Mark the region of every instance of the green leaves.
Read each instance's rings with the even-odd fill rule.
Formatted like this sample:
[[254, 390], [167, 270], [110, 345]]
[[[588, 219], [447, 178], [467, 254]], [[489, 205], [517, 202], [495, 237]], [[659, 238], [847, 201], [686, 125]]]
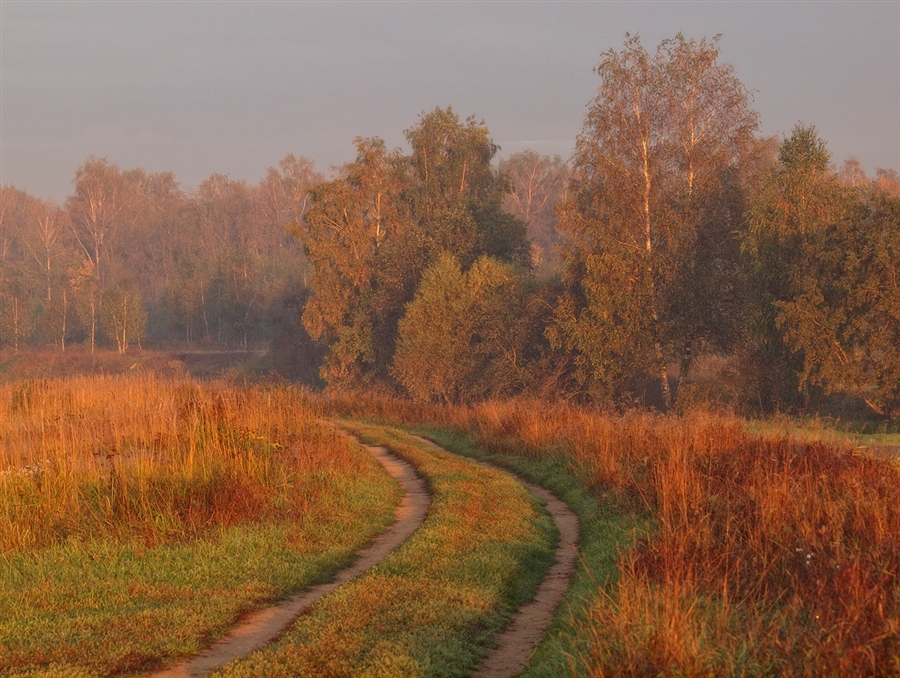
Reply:
[[[558, 209], [560, 228], [571, 236], [568, 260], [569, 299], [558, 318], [560, 339], [578, 355], [583, 382], [596, 393], [615, 394], [630, 379], [652, 375], [661, 382], [664, 407], [669, 407], [667, 364], [675, 359], [687, 364], [698, 347], [718, 347], [727, 333], [720, 327], [732, 322], [725, 300], [711, 299], [706, 283], [707, 274], [724, 283], [737, 266], [733, 227], [726, 219], [741, 209], [735, 205], [733, 170], [751, 149], [758, 115], [749, 108], [750, 95], [728, 64], [719, 63], [718, 39], [695, 41], [678, 35], [649, 54], [636, 36], [628, 36], [622, 49], [605, 51], [597, 72], [602, 80], [578, 140], [570, 201]], [[716, 323], [704, 322], [702, 317], [710, 307], [716, 308]], [[700, 248], [716, 242], [711, 258]]]
[[751, 202], [745, 246], [756, 291], [756, 315], [762, 319], [754, 338], [758, 345], [784, 346], [768, 359], [794, 365], [800, 389], [821, 385], [826, 393], [845, 392], [861, 398], [875, 413], [900, 417], [900, 351], [900, 294], [897, 283], [900, 265], [900, 200], [885, 193], [842, 186], [827, 166], [829, 155], [812, 127], [798, 126], [780, 148], [778, 164], [765, 173]]
[[444, 254], [425, 273], [415, 298], [408, 304], [406, 313], [399, 323], [397, 348], [391, 372], [413, 397], [420, 400], [442, 400], [447, 402], [470, 399], [494, 393], [501, 393], [520, 377], [518, 370], [524, 341], [515, 324], [524, 300], [523, 288], [515, 269], [494, 259], [482, 257], [465, 273], [454, 257]]
[[356, 139], [357, 159], [343, 168], [339, 178], [311, 189], [304, 244], [314, 269], [313, 282], [314, 294], [304, 312], [304, 324], [314, 338], [323, 338], [331, 344], [322, 375], [332, 384], [346, 384], [358, 379], [385, 378], [394, 353], [398, 321], [419, 286], [424, 271], [447, 255], [467, 269], [482, 255], [526, 263], [529, 255], [524, 223], [504, 212], [500, 203], [510, 185], [490, 164], [498, 148], [490, 139], [485, 124], [469, 117], [463, 124], [451, 109], [437, 109], [420, 117], [418, 124], [404, 132], [413, 150], [409, 156], [387, 150], [382, 139]]

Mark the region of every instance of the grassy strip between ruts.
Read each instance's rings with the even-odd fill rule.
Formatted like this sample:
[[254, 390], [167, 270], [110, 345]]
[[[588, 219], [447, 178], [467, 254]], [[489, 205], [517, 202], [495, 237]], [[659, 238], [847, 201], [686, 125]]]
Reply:
[[620, 551], [628, 549], [633, 543], [635, 533], [646, 533], [647, 523], [636, 519], [633, 513], [616, 506], [614, 502], [602, 502], [590, 493], [572, 472], [570, 465], [563, 455], [548, 454], [541, 456], [529, 455], [522, 449], [506, 448], [505, 453], [492, 453], [477, 444], [472, 436], [444, 428], [418, 428], [416, 432], [434, 441], [450, 451], [507, 468], [529, 481], [548, 489], [566, 502], [579, 519], [579, 563], [571, 585], [542, 642], [534, 653], [521, 678], [553, 678], [563, 675], [578, 675], [584, 671], [579, 659], [588, 652], [589, 640], [580, 632], [589, 611], [590, 600], [597, 595], [598, 590], [607, 590], [612, 596], [617, 578], [617, 563]]
[[[193, 385], [191, 401], [198, 403], [186, 426], [176, 419], [166, 460], [120, 464], [110, 470], [90, 468], [92, 448], [64, 450], [43, 440], [53, 462], [39, 473], [17, 471], [0, 476], [0, 514], [31, 529], [41, 520], [43, 543], [0, 552], [0, 676], [104, 676], [126, 674], [156, 666], [166, 659], [195, 652], [226, 631], [242, 614], [323, 580], [351, 562], [355, 552], [391, 523], [401, 490], [372, 456], [314, 420], [314, 408], [288, 392], [235, 392], [224, 387], [207, 394]], [[260, 473], [239, 476], [263, 508], [254, 514], [237, 511], [227, 522], [215, 522], [226, 507], [206, 513], [178, 512], [187, 535], [177, 540], [145, 524], [169, 504], [165, 488], [178, 482], [190, 489], [190, 469], [180, 458], [175, 432], [192, 426], [214, 441], [190, 446], [196, 469], [225, 469], [205, 483], [217, 488], [227, 470], [247, 467]], [[162, 422], [173, 398], [171, 385], [128, 381], [45, 384], [30, 410], [11, 408], [5, 425], [19, 424], [16, 434], [44, 416], [35, 406], [53, 412], [57, 392], [71, 393], [71, 408], [97, 419], [108, 416], [139, 445], [139, 436], [153, 437], [156, 422], [132, 421], [114, 405], [101, 402], [101, 396], [126, 401], [146, 397], [144, 412], [162, 411]], [[254, 445], [229, 446], [221, 432], [240, 425]], [[94, 496], [112, 485], [117, 502], [104, 514]], [[78, 532], [78, 517], [94, 510], [96, 522]], [[62, 507], [75, 512], [64, 524], [54, 517]], [[186, 491], [192, 509], [206, 496]], [[126, 389], [138, 389], [131, 399], [120, 396]], [[195, 526], [189, 520], [197, 514], [204, 520]], [[67, 432], [59, 440], [81, 440]], [[21, 449], [33, 437], [21, 435]]]
[[549, 517], [522, 486], [505, 474], [444, 451], [434, 449], [404, 432], [394, 429], [348, 423], [346, 427], [368, 444], [383, 445], [415, 465], [428, 482], [434, 495], [427, 520], [404, 545], [368, 572], [314, 605], [274, 644], [226, 667], [218, 676], [463, 676], [469, 673], [488, 649], [492, 635], [504, 626], [511, 611], [531, 597], [551, 561], [556, 531]]

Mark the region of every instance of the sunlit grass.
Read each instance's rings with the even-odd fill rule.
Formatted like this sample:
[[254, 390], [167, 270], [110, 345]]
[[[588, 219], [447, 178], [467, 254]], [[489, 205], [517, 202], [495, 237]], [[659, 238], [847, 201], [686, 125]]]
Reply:
[[457, 430], [427, 428], [427, 435], [449, 450], [505, 467], [530, 481], [548, 489], [566, 502], [579, 519], [579, 556], [576, 572], [568, 591], [545, 635], [545, 639], [531, 657], [521, 678], [554, 678], [580, 672], [575, 659], [587, 652], [589, 641], [578, 632], [589, 613], [589, 604], [600, 588], [610, 590], [618, 580], [617, 562], [620, 550], [629, 548], [637, 534], [645, 533], [649, 526], [620, 507], [600, 500], [585, 489], [568, 467], [564, 457], [526, 455], [521, 445], [492, 453], [475, 443], [474, 436]]
[[590, 675], [866, 675], [900, 672], [900, 468], [850, 447], [773, 434], [754, 436], [740, 418], [706, 415], [667, 417], [638, 412], [614, 416], [574, 407], [533, 402], [495, 402], [453, 409], [357, 397], [331, 403], [332, 409], [345, 413], [364, 411], [382, 419], [441, 426], [471, 435], [476, 445], [492, 453], [543, 466], [559, 466], [598, 501], [599, 515], [612, 509], [623, 517], [645, 522], [650, 529], [617, 556], [617, 580], [597, 581], [588, 595], [586, 615], [557, 620], [559, 632], [568, 635], [569, 670]]
[[73, 675], [78, 671], [100, 676], [128, 673], [158, 665], [163, 659], [196, 651], [227, 630], [241, 614], [323, 579], [351, 561], [353, 553], [391, 522], [400, 490], [373, 458], [318, 421], [318, 408], [308, 397], [289, 388], [248, 388], [140, 377], [24, 382], [0, 388], [0, 545], [0, 674], [35, 669]]

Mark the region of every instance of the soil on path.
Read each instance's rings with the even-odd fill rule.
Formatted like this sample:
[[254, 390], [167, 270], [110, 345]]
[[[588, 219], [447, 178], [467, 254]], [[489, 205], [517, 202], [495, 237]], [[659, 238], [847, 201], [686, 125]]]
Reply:
[[559, 532], [559, 541], [554, 555], [555, 560], [542, 581], [532, 601], [522, 606], [513, 614], [511, 623], [497, 638], [497, 645], [473, 673], [473, 678], [511, 678], [524, 671], [532, 654], [543, 638], [556, 610], [569, 588], [575, 570], [578, 553], [579, 524], [577, 518], [564, 502], [547, 490], [511, 474], [533, 494], [543, 501]]
[[[532, 654], [543, 638], [556, 610], [569, 588], [575, 569], [578, 555], [579, 523], [577, 517], [564, 502], [547, 490], [524, 479], [506, 469], [490, 464], [486, 464], [511, 476], [543, 502], [559, 532], [559, 541], [554, 554], [554, 561], [538, 588], [532, 601], [522, 606], [513, 614], [510, 624], [496, 638], [497, 645], [472, 674], [472, 678], [511, 678], [521, 673], [527, 665]], [[434, 447], [439, 447], [433, 442], [424, 438], [419, 439]]]
[[[205, 675], [271, 642], [300, 614], [311, 604], [374, 565], [403, 543], [423, 522], [431, 500], [425, 481], [417, 474], [411, 465], [392, 454], [385, 447], [366, 447], [402, 485], [405, 494], [396, 513], [396, 522], [376, 539], [370, 547], [361, 552], [352, 566], [338, 573], [332, 582], [317, 585], [276, 605], [251, 614], [224, 638], [203, 652], [152, 674], [151, 678], [191, 678]], [[536, 647], [543, 638], [556, 610], [568, 589], [575, 570], [579, 529], [578, 519], [567, 505], [546, 489], [528, 482], [505, 469], [494, 467], [513, 477], [544, 503], [560, 533], [554, 561], [538, 588], [533, 601], [522, 606], [512, 617], [511, 624], [496, 637], [497, 645], [471, 675], [475, 678], [512, 678], [523, 671]], [[423, 442], [441, 450], [434, 442], [421, 438]]]
[[401, 545], [423, 522], [431, 500], [426, 484], [409, 463], [392, 454], [384, 447], [366, 447], [401, 485], [404, 495], [395, 513], [396, 521], [367, 548], [359, 553], [353, 565], [337, 573], [333, 581], [316, 585], [275, 605], [250, 614], [225, 637], [201, 653], [182, 660], [150, 675], [153, 678], [191, 678], [205, 675], [271, 642], [300, 614], [313, 603], [371, 567]]

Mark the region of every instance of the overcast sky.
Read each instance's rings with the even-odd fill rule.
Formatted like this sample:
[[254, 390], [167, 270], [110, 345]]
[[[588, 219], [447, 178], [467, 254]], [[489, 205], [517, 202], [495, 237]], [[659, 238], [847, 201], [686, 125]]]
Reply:
[[753, 92], [764, 134], [787, 134], [798, 121], [815, 125], [838, 163], [856, 155], [870, 174], [879, 167], [900, 169], [900, 2], [327, 2], [0, 2], [0, 181], [61, 202], [71, 191], [71, 176], [89, 155], [104, 157], [124, 168], [172, 171], [188, 191], [214, 172], [255, 182], [288, 153], [314, 158], [320, 171], [352, 159], [354, 136], [381, 136], [392, 146], [405, 147], [402, 134], [425, 110], [451, 105], [457, 114], [484, 119], [503, 155], [529, 148], [568, 158], [599, 80], [593, 71], [603, 50], [621, 47], [626, 32], [638, 33], [649, 50], [678, 32], [698, 39], [721, 33], [722, 57]]

